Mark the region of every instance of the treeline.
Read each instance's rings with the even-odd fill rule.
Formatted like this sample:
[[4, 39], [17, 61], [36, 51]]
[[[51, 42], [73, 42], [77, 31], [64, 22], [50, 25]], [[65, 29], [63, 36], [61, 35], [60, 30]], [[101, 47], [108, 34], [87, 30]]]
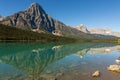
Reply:
[[103, 42], [107, 43], [105, 42], [112, 43], [117, 43], [119, 42], [120, 44], [120, 38], [105, 39], [100, 39], [90, 38], [92, 39], [88, 38], [76, 38], [57, 36], [53, 35], [49, 33], [39, 33], [27, 30], [23, 30], [18, 28], [4, 25], [0, 24], [0, 41], [32, 41], [47, 42]]
[[48, 42], [76, 42], [77, 39], [65, 37], [55, 36], [51, 34], [45, 33], [39, 33], [27, 30], [24, 30], [13, 27], [0, 24], [0, 41], [33, 41]]

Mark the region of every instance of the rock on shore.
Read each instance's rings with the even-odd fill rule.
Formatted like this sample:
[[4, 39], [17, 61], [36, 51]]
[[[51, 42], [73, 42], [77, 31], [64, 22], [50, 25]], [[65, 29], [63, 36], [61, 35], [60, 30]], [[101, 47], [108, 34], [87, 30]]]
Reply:
[[118, 65], [110, 65], [107, 69], [110, 71], [116, 72], [120, 72], [120, 66]]
[[95, 71], [92, 75], [92, 77], [99, 77], [100, 75], [100, 71], [96, 70], [98, 71]]

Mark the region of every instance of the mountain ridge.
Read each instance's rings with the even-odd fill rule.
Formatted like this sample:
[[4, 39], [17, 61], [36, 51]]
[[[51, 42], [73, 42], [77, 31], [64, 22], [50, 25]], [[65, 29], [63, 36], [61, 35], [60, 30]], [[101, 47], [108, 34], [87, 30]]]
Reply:
[[93, 34], [100, 35], [113, 36], [120, 37], [120, 32], [111, 31], [113, 30], [109, 28], [90, 28], [88, 29], [85, 25], [81, 24], [81, 25], [74, 27], [77, 29], [85, 33]]
[[55, 35], [62, 36], [72, 36], [86, 38], [86, 37], [89, 38], [93, 38], [93, 36], [80, 31], [65, 24], [64, 23], [53, 18], [47, 14], [46, 13], [41, 6], [37, 3], [32, 3], [25, 11], [21, 11], [5, 18], [1, 23], [2, 24], [11, 26], [19, 28], [24, 29], [30, 30], [38, 32], [45, 31], [49, 31], [47, 32], [51, 33]]
[[[67, 25], [62, 22], [57, 20], [53, 18], [45, 12], [43, 8], [37, 3], [32, 3], [26, 10], [18, 12], [3, 19], [0, 23], [6, 25], [11, 26], [22, 29], [27, 30], [33, 31], [36, 32], [44, 32], [46, 31], [54, 35], [61, 36], [73, 37], [87, 39], [96, 39], [96, 38], [98, 39], [103, 38], [101, 39], [105, 38], [109, 39], [110, 38], [116, 38], [113, 36], [108, 36], [100, 35], [96, 35], [88, 33], [83, 32], [77, 29]], [[87, 29], [86, 27], [85, 29]]]

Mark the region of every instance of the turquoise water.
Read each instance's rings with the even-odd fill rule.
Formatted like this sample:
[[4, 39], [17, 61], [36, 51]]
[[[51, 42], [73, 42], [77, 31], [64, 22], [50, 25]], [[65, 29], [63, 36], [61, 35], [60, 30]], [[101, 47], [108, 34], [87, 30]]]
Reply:
[[[120, 47], [119, 45], [103, 43], [76, 43], [61, 45], [54, 43], [49, 44], [37, 43], [0, 43], [0, 80], [119, 80], [120, 78], [120, 74], [118, 73], [114, 73], [107, 71], [107, 67], [112, 64], [117, 64], [115, 61], [116, 59], [120, 57]], [[100, 77], [96, 78], [94, 78], [91, 76], [94, 71], [95, 71], [98, 70], [100, 71]]]

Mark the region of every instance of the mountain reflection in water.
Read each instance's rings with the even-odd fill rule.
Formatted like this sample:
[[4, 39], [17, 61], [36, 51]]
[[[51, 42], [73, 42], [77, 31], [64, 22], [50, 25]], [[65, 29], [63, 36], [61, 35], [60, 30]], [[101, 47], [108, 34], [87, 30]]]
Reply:
[[[104, 66], [97, 62], [96, 59], [100, 59], [99, 56], [90, 57], [92, 56], [90, 55], [103, 54], [113, 53], [113, 51], [120, 51], [120, 47], [119, 45], [103, 43], [76, 43], [72, 44], [58, 45], [54, 43], [49, 44], [35, 43], [0, 43], [0, 80], [4, 80], [8, 79], [12, 80], [44, 80], [48, 79], [49, 80], [50, 78], [54, 80], [57, 77], [62, 80], [72, 79], [71, 77], [75, 78], [74, 79], [81, 75], [81, 77], [85, 77], [84, 78], [80, 78], [85, 80], [87, 80], [87, 77], [89, 78], [88, 74], [95, 69], [99, 68], [101, 65], [101, 67]], [[106, 62], [109, 64], [112, 62]], [[95, 64], [99, 66], [97, 66], [93, 65]], [[100, 61], [101, 63], [101, 60], [97, 60]], [[106, 58], [107, 59], [110, 57]], [[90, 65], [92, 66], [87, 66]], [[119, 57], [118, 55], [117, 57]], [[107, 65], [106, 63], [105, 65]], [[69, 75], [69, 79], [68, 77]], [[86, 77], [84, 76], [88, 76]], [[73, 76], [70, 76], [71, 75]]]

